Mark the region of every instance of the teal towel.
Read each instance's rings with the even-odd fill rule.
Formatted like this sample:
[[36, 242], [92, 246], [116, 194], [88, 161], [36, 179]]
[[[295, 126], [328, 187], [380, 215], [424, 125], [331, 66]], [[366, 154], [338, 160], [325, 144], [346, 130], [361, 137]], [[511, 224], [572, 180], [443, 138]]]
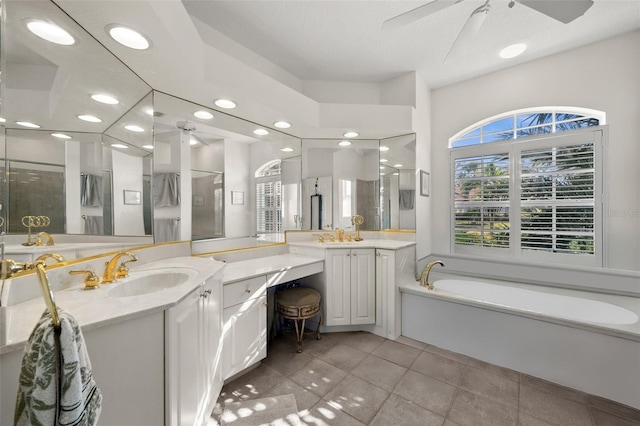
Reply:
[[59, 333], [54, 330], [50, 312], [46, 310], [30, 335], [23, 357], [14, 420], [15, 425], [87, 426], [97, 424], [101, 409], [102, 396], [93, 379], [91, 365], [80, 327], [71, 315], [59, 309], [61, 327]]

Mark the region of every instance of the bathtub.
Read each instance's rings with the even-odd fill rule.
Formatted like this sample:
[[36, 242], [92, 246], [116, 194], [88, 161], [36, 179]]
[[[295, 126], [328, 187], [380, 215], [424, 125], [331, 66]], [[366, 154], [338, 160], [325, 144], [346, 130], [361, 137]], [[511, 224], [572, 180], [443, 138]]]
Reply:
[[402, 335], [420, 341], [431, 344], [622, 403], [640, 409], [640, 299], [627, 296], [609, 295], [517, 283], [476, 281], [467, 279], [444, 279], [434, 282], [435, 290], [429, 290], [415, 282], [400, 285], [402, 313]]

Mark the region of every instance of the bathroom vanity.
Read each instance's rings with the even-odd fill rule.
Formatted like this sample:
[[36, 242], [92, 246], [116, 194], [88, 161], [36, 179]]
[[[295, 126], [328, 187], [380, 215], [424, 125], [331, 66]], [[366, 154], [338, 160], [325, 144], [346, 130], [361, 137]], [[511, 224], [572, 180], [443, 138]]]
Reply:
[[[136, 250], [140, 264], [131, 268], [130, 276], [94, 290], [85, 291], [80, 277], [67, 274], [72, 265], [48, 270], [58, 307], [70, 311], [81, 325], [92, 363], [94, 377], [103, 395], [103, 407], [100, 419], [100, 425], [160, 425], [204, 424], [212, 410], [225, 378], [243, 370], [266, 356], [266, 291], [268, 287], [323, 271], [323, 259], [297, 255], [284, 254], [226, 264], [208, 257], [181, 256], [167, 258], [168, 253], [177, 253], [189, 248], [189, 243]], [[1, 325], [4, 334], [0, 348], [0, 424], [11, 424], [12, 420], [23, 348], [30, 333], [45, 307], [34, 274], [11, 279], [20, 291], [3, 298]], [[105, 256], [85, 261], [80, 267], [100, 271], [104, 266]]]

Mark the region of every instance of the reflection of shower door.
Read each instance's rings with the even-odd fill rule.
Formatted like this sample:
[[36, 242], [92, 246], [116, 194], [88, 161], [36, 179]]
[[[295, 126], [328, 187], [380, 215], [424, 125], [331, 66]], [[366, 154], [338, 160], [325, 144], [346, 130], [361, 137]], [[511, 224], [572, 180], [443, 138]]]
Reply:
[[142, 193], [143, 213], [143, 217], [144, 229], [145, 235], [152, 235], [152, 215], [151, 198], [152, 194], [151, 189], [151, 175], [143, 175], [143, 189]]
[[64, 166], [12, 161], [8, 161], [8, 203], [7, 232], [24, 234], [28, 231], [22, 224], [22, 216], [49, 216], [50, 224], [45, 228], [32, 230], [32, 232], [65, 233], [66, 229], [66, 204], [64, 182]]
[[113, 235], [113, 201], [112, 170], [103, 170], [102, 175], [103, 197], [103, 209], [102, 213], [103, 219], [103, 235]]
[[217, 172], [208, 172], [192, 170], [192, 240], [198, 240], [212, 238], [219, 238], [224, 237], [224, 226], [223, 173]]

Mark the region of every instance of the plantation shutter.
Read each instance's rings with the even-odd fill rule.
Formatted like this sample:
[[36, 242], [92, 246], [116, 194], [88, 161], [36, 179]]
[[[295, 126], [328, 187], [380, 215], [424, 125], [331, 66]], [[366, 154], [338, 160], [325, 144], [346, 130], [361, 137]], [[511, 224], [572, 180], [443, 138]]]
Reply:
[[256, 220], [257, 228], [257, 232], [262, 233], [280, 232], [282, 228], [282, 201], [281, 180], [270, 180], [272, 181], [256, 182], [256, 208], [257, 216]]
[[595, 226], [595, 151], [593, 142], [566, 146], [526, 150], [522, 151], [520, 157], [521, 179], [520, 178], [521, 224], [520, 246], [524, 250], [546, 251], [557, 253], [594, 254]]
[[464, 245], [501, 247], [508, 248], [510, 236], [509, 197], [509, 153], [500, 154], [484, 155], [460, 158], [454, 159], [454, 190], [455, 194], [454, 211], [455, 244]]

